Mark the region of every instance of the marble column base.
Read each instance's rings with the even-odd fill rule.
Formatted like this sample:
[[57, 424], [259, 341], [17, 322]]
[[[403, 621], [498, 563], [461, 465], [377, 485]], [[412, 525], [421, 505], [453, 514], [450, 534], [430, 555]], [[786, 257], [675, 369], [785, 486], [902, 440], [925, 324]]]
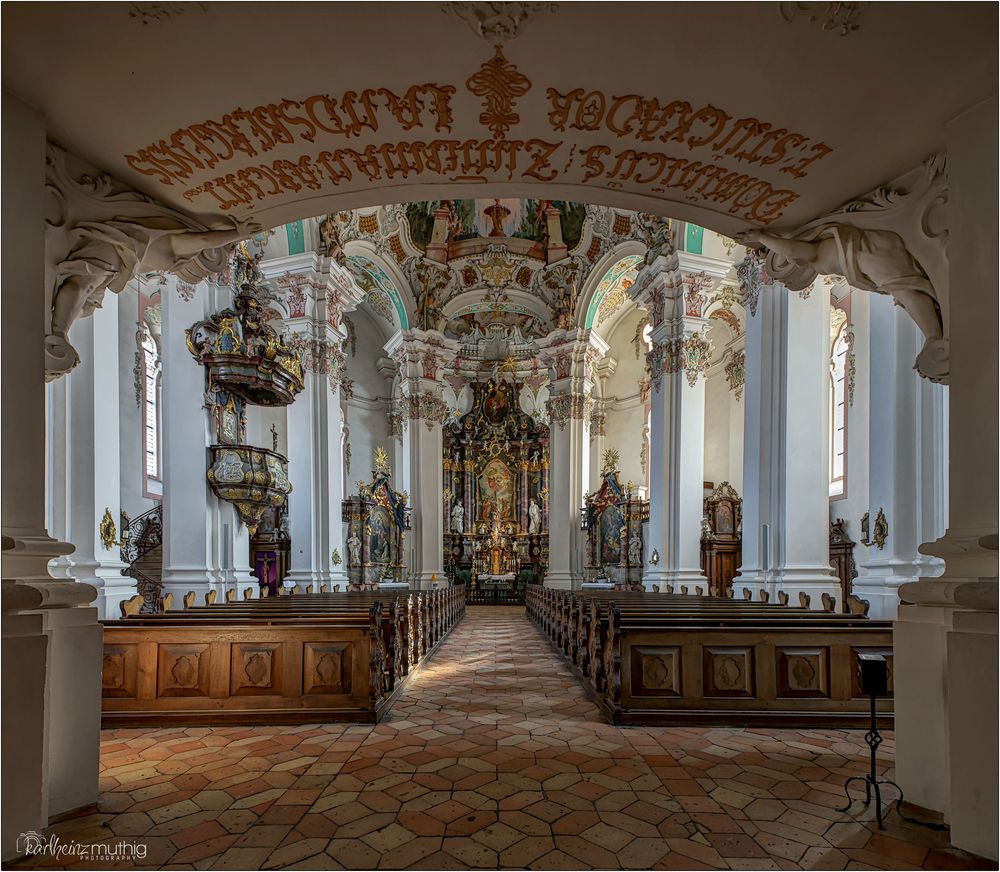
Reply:
[[997, 659], [998, 579], [985, 573], [996, 571], [996, 552], [969, 542], [956, 545], [955, 562], [984, 572], [969, 578], [942, 577], [922, 580], [900, 587], [901, 604], [893, 628], [896, 753], [896, 779], [910, 802], [942, 813], [951, 827], [951, 841], [956, 846], [997, 860], [998, 787], [996, 783], [998, 683]]
[[569, 572], [554, 572], [548, 574], [544, 577], [543, 584], [544, 587], [567, 590], [574, 589], [574, 576]]

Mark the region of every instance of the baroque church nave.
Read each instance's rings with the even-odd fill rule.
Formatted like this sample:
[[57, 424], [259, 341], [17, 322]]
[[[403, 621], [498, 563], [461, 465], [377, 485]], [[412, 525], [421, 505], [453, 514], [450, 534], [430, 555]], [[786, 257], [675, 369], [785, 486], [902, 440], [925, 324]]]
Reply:
[[[997, 856], [996, 9], [986, 4], [733, 4], [712, 13], [698, 4], [362, 4], [56, 4], [4, 5], [3, 240], [3, 861], [24, 867], [160, 868], [990, 868]], [[606, 63], [611, 23], [629, 33], [628, 63]], [[707, 35], [716, 46], [742, 45], [705, 62]]]

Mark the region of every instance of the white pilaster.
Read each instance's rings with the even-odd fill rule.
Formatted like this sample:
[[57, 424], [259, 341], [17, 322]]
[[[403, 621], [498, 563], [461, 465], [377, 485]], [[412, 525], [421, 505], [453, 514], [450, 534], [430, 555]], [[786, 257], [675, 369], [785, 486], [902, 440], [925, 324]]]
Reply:
[[649, 554], [656, 548], [660, 556], [658, 564], [648, 567], [644, 573], [644, 584], [665, 586], [696, 585], [706, 580], [700, 568], [700, 543], [704, 474], [705, 379], [703, 374], [682, 367], [683, 342], [696, 334], [703, 337], [706, 321], [699, 317], [683, 317], [662, 323], [651, 335], [654, 346], [649, 358], [653, 367], [659, 366], [660, 372], [652, 377], [650, 429], [650, 519], [647, 529]]
[[895, 668], [896, 776], [909, 801], [942, 812], [950, 823], [952, 844], [996, 860], [998, 839], [997, 734], [998, 727], [997, 584], [997, 311], [996, 264], [998, 259], [995, 193], [997, 185], [997, 100], [994, 96], [964, 113], [948, 125], [949, 230], [948, 235], [948, 330], [950, 338], [948, 531], [935, 542], [921, 546], [920, 552], [945, 559], [945, 573], [939, 578], [924, 578], [899, 589], [901, 601], [893, 632]]
[[554, 380], [549, 386], [549, 460], [550, 464], [548, 512], [549, 560], [544, 586], [569, 589], [583, 580], [583, 562], [580, 514], [589, 473], [589, 436], [586, 418], [586, 401], [588, 386], [578, 384], [576, 379], [568, 377]]
[[924, 342], [918, 329], [909, 317], [886, 296], [870, 299], [870, 377], [869, 496], [867, 509], [872, 527], [879, 510], [885, 512], [889, 531], [884, 547], [859, 545], [859, 575], [852, 585], [856, 594], [870, 603], [869, 617], [895, 619], [900, 585], [938, 575], [944, 570], [942, 560], [918, 553], [921, 542], [937, 538], [944, 533], [938, 470], [946, 465], [942, 437], [945, 387], [927, 382], [914, 371], [912, 363]]
[[403, 488], [410, 496], [412, 530], [403, 541], [404, 554], [402, 560], [420, 588], [427, 589], [444, 582], [443, 561], [443, 446], [442, 427], [447, 409], [441, 397], [442, 385], [437, 379], [436, 351], [433, 343], [438, 339], [420, 330], [398, 332], [385, 346], [386, 353], [399, 365], [400, 406], [405, 420], [402, 442], [402, 472]]
[[107, 508], [120, 538], [120, 497], [121, 489], [119, 428], [118, 295], [108, 293], [101, 307], [90, 316], [75, 322], [69, 339], [81, 355], [81, 363], [68, 374], [47, 386], [49, 394], [50, 477], [48, 482], [51, 530], [74, 545], [74, 554], [53, 561], [51, 569], [53, 576], [91, 583], [99, 593], [95, 603], [101, 619], [119, 619], [121, 602], [136, 594], [135, 579], [121, 574], [126, 565], [121, 561], [118, 541], [106, 549], [101, 539], [99, 528]]
[[45, 392], [44, 388], [45, 284], [45, 120], [29, 107], [4, 92], [2, 140], [2, 232], [5, 248], [0, 277], [3, 289], [2, 347], [2, 465], [4, 477], [2, 493], [2, 599], [3, 815], [0, 852], [5, 860], [16, 855], [18, 833], [45, 828], [50, 818], [97, 802], [101, 685], [101, 632], [95, 608], [89, 607], [97, 592], [90, 584], [52, 579], [47, 570], [49, 560], [72, 551], [72, 546], [51, 538], [45, 528]]
[[206, 478], [208, 447], [211, 442], [210, 424], [205, 409], [205, 372], [186, 347], [185, 330], [214, 310], [207, 282], [198, 283], [194, 293], [179, 293], [177, 277], [170, 275], [161, 290], [162, 328], [161, 344], [162, 472], [164, 487], [163, 510], [163, 594], [172, 593], [178, 604], [188, 591], [195, 591], [199, 603], [207, 591], [214, 589], [221, 592], [225, 578], [218, 565], [215, 522], [219, 515], [218, 500], [211, 491]]
[[737, 596], [744, 586], [754, 593], [767, 589], [773, 601], [778, 591], [785, 590], [795, 602], [798, 592], [809, 594], [812, 608], [822, 608], [823, 592], [840, 601], [839, 582], [829, 564], [829, 295], [820, 281], [805, 300], [776, 283], [762, 290], [756, 315], [747, 318], [744, 448], [743, 562], [733, 586]]
[[286, 584], [308, 584], [343, 583], [344, 575], [340, 570], [333, 581], [332, 551], [335, 546], [343, 551], [341, 529], [342, 473], [340, 456], [341, 418], [340, 389], [332, 389], [328, 374], [316, 371], [316, 366], [309, 366], [304, 373], [305, 388], [288, 408], [288, 469], [292, 490], [288, 497], [291, 540], [291, 566]]

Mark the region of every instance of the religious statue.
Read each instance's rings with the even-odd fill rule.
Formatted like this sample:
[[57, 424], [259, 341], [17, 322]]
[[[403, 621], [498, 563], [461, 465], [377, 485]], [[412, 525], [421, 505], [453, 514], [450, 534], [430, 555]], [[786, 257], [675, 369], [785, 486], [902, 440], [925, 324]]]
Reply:
[[337, 223], [333, 216], [327, 216], [320, 226], [320, 232], [322, 245], [325, 255], [341, 265], [346, 265], [346, 256], [342, 248]]
[[528, 514], [529, 519], [528, 534], [539, 534], [541, 525], [541, 509], [533, 498], [529, 503]]
[[457, 499], [451, 511], [451, 529], [453, 533], [464, 534], [464, 507]]
[[80, 359], [67, 340], [68, 331], [78, 318], [99, 308], [106, 289], [118, 294], [137, 274], [161, 271], [172, 271], [197, 282], [215, 271], [202, 257], [260, 231], [263, 227], [254, 221], [233, 220], [233, 227], [219, 230], [198, 230], [185, 225], [180, 219], [160, 214], [125, 217], [96, 222], [80, 221], [69, 232], [70, 249], [65, 259], [57, 265], [49, 335], [45, 340], [49, 357], [71, 362], [60, 371], [69, 371]]
[[361, 551], [362, 543], [356, 532], [352, 532], [346, 542], [349, 552], [351, 566], [359, 566], [361, 563]]
[[641, 537], [637, 534], [633, 534], [628, 543], [628, 563], [634, 565], [640, 565], [642, 561], [642, 544]]
[[710, 540], [715, 537], [707, 516], [703, 516], [701, 523], [701, 540]]
[[820, 274], [844, 276], [850, 286], [867, 291], [890, 295], [909, 315], [925, 336], [925, 344], [916, 361], [916, 367], [921, 374], [933, 381], [945, 381], [947, 376], [947, 343], [943, 336], [943, 325], [940, 306], [929, 278], [907, 249], [902, 238], [892, 231], [862, 229], [848, 224], [833, 224], [812, 228], [799, 239], [790, 239], [757, 229], [746, 231], [735, 238], [742, 244], [758, 248], [765, 247], [771, 252], [767, 264], [768, 273], [791, 289], [799, 290], [807, 286]]

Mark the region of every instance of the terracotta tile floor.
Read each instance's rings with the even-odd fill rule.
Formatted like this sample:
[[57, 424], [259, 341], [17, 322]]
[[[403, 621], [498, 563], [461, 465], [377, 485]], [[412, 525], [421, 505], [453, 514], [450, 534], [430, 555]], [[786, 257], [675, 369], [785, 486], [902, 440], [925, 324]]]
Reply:
[[[145, 866], [194, 869], [308, 868], [393, 869], [531, 868], [536, 869], [951, 869], [992, 866], [948, 847], [946, 835], [902, 822], [892, 813], [885, 833], [877, 832], [871, 814], [841, 815], [844, 777], [865, 772], [866, 752], [860, 732], [612, 727], [605, 724], [565, 666], [518, 608], [472, 608], [428, 666], [407, 689], [386, 722], [376, 727], [336, 725], [105, 731], [102, 741], [99, 812], [63, 822], [50, 830], [66, 841], [145, 844]], [[891, 734], [879, 753], [886, 763], [894, 759]]]

